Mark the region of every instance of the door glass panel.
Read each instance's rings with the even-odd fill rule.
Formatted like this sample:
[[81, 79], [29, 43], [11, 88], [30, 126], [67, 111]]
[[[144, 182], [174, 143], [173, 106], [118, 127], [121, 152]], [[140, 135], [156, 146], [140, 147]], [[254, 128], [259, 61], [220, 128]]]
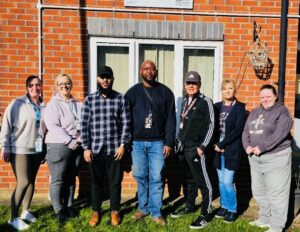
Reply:
[[[213, 99], [213, 94], [214, 72], [214, 50], [202, 49], [185, 49], [184, 52], [184, 68], [183, 72], [184, 74], [188, 72], [189, 71], [196, 71], [200, 74], [201, 78], [201, 87], [200, 92], [209, 97]], [[183, 90], [183, 94], [186, 95], [185, 90]], [[184, 76], [183, 78], [183, 83], [184, 81]]]
[[[158, 76], [157, 80], [162, 83], [169, 87], [172, 91], [173, 90], [174, 84], [174, 46], [172, 45], [156, 45], [140, 44], [139, 49], [139, 68], [142, 63], [146, 60], [150, 60], [154, 61], [157, 66], [158, 72]], [[139, 77], [139, 81], [141, 81], [141, 77]]]
[[111, 46], [98, 46], [97, 49], [97, 56], [98, 58], [97, 63], [97, 67], [101, 66], [106, 65], [111, 67], [113, 71], [115, 79], [114, 80], [113, 89], [121, 93], [125, 93], [128, 90], [129, 86], [129, 79], [128, 75], [129, 71], [129, 48], [127, 47]]

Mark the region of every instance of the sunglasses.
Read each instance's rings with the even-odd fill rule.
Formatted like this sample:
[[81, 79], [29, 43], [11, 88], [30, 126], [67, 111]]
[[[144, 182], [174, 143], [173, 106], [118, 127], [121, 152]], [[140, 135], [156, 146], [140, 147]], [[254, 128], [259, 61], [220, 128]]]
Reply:
[[188, 81], [184, 83], [187, 85], [197, 85], [199, 83], [197, 82], [190, 82]]
[[108, 76], [99, 76], [100, 79], [104, 80], [105, 79], [110, 80], [114, 77]]

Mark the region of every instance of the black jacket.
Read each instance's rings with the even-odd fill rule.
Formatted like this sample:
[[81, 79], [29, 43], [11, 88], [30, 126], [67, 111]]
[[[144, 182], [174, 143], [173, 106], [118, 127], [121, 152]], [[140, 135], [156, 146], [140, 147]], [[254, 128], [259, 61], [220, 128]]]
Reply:
[[180, 129], [178, 137], [183, 143], [185, 148], [189, 148], [200, 147], [204, 153], [213, 140], [214, 124], [215, 126], [214, 117], [215, 119], [214, 113], [213, 104], [210, 98], [207, 97], [202, 94], [196, 94], [193, 99], [197, 98], [196, 99], [195, 103], [188, 112], [183, 121], [182, 117], [183, 109], [185, 105], [188, 100], [187, 96], [183, 101], [181, 112], [181, 122], [185, 121]]
[[[234, 105], [225, 122], [225, 137], [223, 141], [219, 142], [219, 138], [220, 134], [219, 129], [219, 117], [223, 102], [219, 102], [215, 104], [216, 116], [216, 144], [220, 149], [224, 149], [225, 163], [225, 168], [232, 170], [237, 170], [239, 167], [240, 159], [244, 151], [241, 139], [243, 130], [246, 120], [246, 115], [245, 104], [237, 101]], [[214, 166], [219, 169], [221, 168], [220, 153], [216, 153], [214, 159]]]
[[[148, 141], [165, 140], [165, 146], [173, 147], [175, 142], [176, 124], [175, 101], [174, 96], [171, 90], [166, 86], [162, 84], [157, 82], [155, 86], [151, 88], [144, 88], [142, 83], [139, 83], [130, 88], [125, 95], [125, 98], [128, 99], [130, 105], [132, 121], [132, 132], [133, 140]], [[148, 117], [150, 108], [151, 109], [153, 120], [153, 124], [151, 128], [145, 130], [145, 118]], [[148, 92], [152, 99], [152, 104], [147, 96], [144, 89]]]

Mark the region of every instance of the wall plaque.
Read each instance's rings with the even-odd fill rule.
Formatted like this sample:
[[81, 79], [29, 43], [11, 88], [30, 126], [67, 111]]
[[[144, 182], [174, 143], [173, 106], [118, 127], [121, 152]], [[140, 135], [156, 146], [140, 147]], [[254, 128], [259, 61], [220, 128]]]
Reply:
[[161, 8], [175, 8], [188, 9], [192, 9], [193, 7], [193, 0], [124, 0], [124, 2], [125, 6], [134, 7], [142, 7]]

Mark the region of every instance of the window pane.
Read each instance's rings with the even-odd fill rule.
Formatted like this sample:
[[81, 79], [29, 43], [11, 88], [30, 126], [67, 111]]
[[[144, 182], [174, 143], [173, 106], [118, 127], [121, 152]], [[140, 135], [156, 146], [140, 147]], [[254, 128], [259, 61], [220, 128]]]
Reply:
[[114, 79], [113, 89], [117, 90], [119, 92], [124, 93], [128, 90], [129, 86], [129, 79], [128, 75], [129, 71], [129, 49], [128, 47], [106, 46], [98, 46], [97, 49], [97, 67], [99, 67], [105, 65], [109, 66], [113, 69], [115, 80]]
[[[200, 74], [202, 83], [200, 92], [209, 97], [213, 99], [213, 94], [214, 72], [214, 50], [200, 49], [185, 49], [184, 52], [184, 74], [188, 72], [189, 71], [196, 71]], [[185, 94], [185, 90], [183, 90], [184, 95]]]
[[[157, 66], [158, 72], [158, 76], [157, 80], [162, 83], [169, 87], [172, 91], [173, 90], [174, 84], [174, 46], [170, 45], [151, 45], [141, 44], [139, 50], [139, 67], [146, 60], [150, 60], [154, 61]], [[139, 81], [141, 81], [141, 77], [139, 77]]]

